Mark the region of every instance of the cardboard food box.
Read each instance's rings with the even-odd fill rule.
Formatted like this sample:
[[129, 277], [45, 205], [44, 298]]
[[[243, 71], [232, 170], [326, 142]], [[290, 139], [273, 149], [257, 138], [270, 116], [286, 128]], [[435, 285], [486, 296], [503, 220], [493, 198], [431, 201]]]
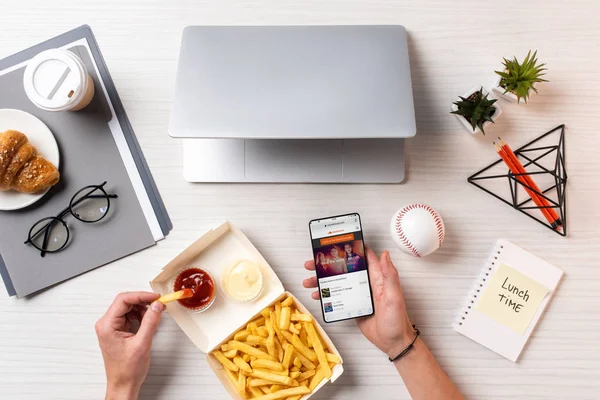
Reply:
[[[220, 362], [210, 353], [232, 339], [233, 335], [250, 321], [259, 315], [261, 310], [288, 296], [293, 297], [296, 308], [303, 313], [311, 314], [302, 303], [285, 289], [273, 270], [245, 235], [230, 222], [227, 222], [208, 232], [187, 248], [167, 265], [162, 270], [150, 283], [153, 290], [161, 295], [172, 292], [174, 280], [181, 270], [191, 267], [202, 268], [211, 274], [217, 287], [214, 303], [206, 310], [200, 313], [186, 309], [175, 302], [167, 304], [167, 310], [178, 325], [201, 352], [205, 353], [208, 364], [230, 394], [235, 400], [244, 400], [227, 377]], [[261, 266], [263, 276], [264, 288], [262, 293], [255, 301], [248, 303], [237, 303], [227, 298], [221, 289], [221, 275], [225, 269], [241, 260], [248, 260]], [[329, 351], [342, 358], [324, 330], [313, 316], [314, 325]], [[333, 367], [331, 381], [335, 381], [343, 372], [343, 362]], [[307, 399], [328, 382], [324, 379], [312, 393], [304, 395], [301, 399]]]

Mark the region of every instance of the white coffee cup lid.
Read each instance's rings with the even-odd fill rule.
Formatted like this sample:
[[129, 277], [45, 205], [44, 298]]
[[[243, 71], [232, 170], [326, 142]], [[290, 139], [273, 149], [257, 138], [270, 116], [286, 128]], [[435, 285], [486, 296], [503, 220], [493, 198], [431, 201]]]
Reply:
[[49, 111], [64, 111], [70, 109], [80, 102], [85, 95], [87, 88], [87, 72], [80, 58], [68, 50], [52, 49], [40, 53], [29, 61], [24, 73], [24, 88], [27, 95], [32, 102], [40, 108]]

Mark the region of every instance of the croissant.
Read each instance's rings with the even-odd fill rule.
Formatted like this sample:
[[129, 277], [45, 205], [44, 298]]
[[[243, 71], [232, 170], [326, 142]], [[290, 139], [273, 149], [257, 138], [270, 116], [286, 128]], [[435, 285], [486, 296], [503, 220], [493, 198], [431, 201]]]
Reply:
[[56, 167], [45, 158], [37, 154], [37, 150], [34, 146], [30, 144], [26, 135], [18, 131], [11, 130], [0, 133], [0, 190], [4, 191], [13, 190], [24, 193], [37, 193], [43, 191], [56, 184], [60, 179], [60, 175]]

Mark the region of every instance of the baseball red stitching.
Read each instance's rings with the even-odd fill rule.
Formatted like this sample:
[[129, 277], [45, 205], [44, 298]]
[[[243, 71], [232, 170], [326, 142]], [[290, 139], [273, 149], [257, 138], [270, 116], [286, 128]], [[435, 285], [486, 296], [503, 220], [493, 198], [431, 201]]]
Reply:
[[408, 239], [405, 235], [401, 227], [401, 221], [404, 216], [409, 211], [420, 208], [425, 210], [430, 213], [433, 219], [436, 226], [438, 237], [439, 246], [441, 247], [445, 236], [445, 233], [443, 227], [443, 222], [437, 214], [434, 209], [427, 205], [421, 204], [412, 204], [403, 208], [398, 214], [396, 221], [396, 231], [400, 239], [405, 246], [417, 257], [421, 257], [420, 253]]

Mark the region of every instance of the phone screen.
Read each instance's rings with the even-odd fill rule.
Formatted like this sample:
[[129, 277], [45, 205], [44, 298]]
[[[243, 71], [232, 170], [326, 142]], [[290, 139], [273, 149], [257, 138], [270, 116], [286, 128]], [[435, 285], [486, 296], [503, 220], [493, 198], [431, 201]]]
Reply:
[[368, 272], [361, 220], [359, 214], [348, 214], [340, 216], [326, 218], [311, 221], [309, 225], [319, 290], [324, 321], [328, 323], [333, 322], [372, 315], [374, 310]]

